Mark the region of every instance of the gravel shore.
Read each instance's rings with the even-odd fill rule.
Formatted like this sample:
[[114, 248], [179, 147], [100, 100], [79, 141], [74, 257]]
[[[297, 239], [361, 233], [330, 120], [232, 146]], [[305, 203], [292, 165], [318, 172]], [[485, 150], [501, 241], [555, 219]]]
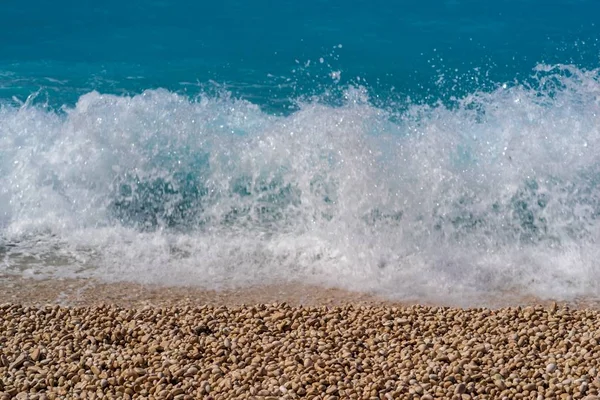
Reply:
[[313, 398], [324, 399], [503, 399], [596, 399], [600, 388], [600, 316], [598, 310], [561, 308], [557, 305], [493, 309], [468, 309], [417, 306], [397, 307], [383, 305], [293, 306], [284, 303], [252, 306], [199, 306], [126, 308], [113, 305], [77, 307], [32, 306], [10, 303], [0, 306], [0, 398], [44, 399], [63, 398], [227, 399], [238, 398], [275, 399]]

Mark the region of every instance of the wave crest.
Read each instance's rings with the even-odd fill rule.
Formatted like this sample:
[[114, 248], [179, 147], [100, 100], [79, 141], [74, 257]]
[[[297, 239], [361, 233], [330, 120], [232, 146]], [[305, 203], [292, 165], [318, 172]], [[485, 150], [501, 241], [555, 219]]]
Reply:
[[74, 106], [59, 113], [28, 105], [0, 107], [0, 224], [5, 271], [30, 270], [63, 273], [86, 266], [88, 273], [107, 279], [126, 279], [214, 287], [280, 280], [299, 280], [371, 291], [398, 298], [472, 299], [503, 291], [567, 298], [593, 293], [600, 282], [595, 245], [599, 231], [600, 78], [598, 70], [585, 71], [569, 66], [537, 66], [535, 85], [502, 85], [490, 92], [475, 92], [449, 104], [376, 107], [369, 100], [363, 87], [347, 87], [342, 105], [330, 106], [316, 99], [299, 103], [299, 110], [287, 116], [270, 115], [251, 103], [226, 96], [202, 96], [194, 100], [163, 90], [152, 90], [130, 97], [87, 93]]

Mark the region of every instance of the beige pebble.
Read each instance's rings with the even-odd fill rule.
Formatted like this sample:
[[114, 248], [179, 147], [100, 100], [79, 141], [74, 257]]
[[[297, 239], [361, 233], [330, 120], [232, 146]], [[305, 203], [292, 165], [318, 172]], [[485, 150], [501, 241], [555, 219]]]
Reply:
[[4, 367], [8, 367], [10, 364], [7, 357], [3, 354], [0, 353], [0, 366]]
[[474, 399], [486, 394], [491, 398], [582, 398], [595, 399], [600, 389], [600, 351], [598, 343], [600, 314], [593, 310], [578, 311], [561, 308], [554, 312], [541, 306], [496, 310], [476, 309], [470, 310], [416, 306], [391, 308], [381, 306], [299, 307], [278, 304], [234, 307], [169, 307], [135, 310], [116, 307], [27, 309], [16, 304], [0, 310], [0, 326], [6, 327], [7, 334], [0, 337], [0, 391], [13, 399], [20, 392], [31, 390], [29, 397], [43, 393], [48, 398], [65, 398], [74, 392], [91, 399], [98, 393], [112, 393], [114, 398], [166, 398], [186, 400], [211, 396], [215, 398], [239, 398], [245, 396], [285, 399], [320, 396], [329, 400], [351, 398], [432, 398]]
[[25, 362], [28, 358], [28, 355], [25, 353], [21, 353], [9, 366], [9, 370], [16, 369], [20, 368]]
[[41, 355], [41, 351], [39, 347], [36, 347], [30, 354], [31, 361], [32, 360], [36, 362], [39, 361]]
[[454, 393], [457, 394], [461, 395], [461, 394], [465, 393], [466, 389], [466, 385], [463, 383], [459, 383], [456, 387]]

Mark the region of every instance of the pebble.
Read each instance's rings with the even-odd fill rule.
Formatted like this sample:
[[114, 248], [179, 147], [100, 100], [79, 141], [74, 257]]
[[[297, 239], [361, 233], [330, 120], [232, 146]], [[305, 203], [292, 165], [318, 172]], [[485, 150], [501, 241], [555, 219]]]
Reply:
[[39, 361], [39, 360], [41, 353], [39, 348], [35, 348], [31, 353], [30, 356], [31, 360], [35, 361], [35, 362]]
[[91, 398], [102, 392], [106, 398], [168, 398], [180, 400], [211, 397], [218, 399], [258, 396], [265, 398], [382, 398], [459, 399], [494, 398], [542, 398], [599, 400], [600, 382], [599, 312], [591, 309], [545, 308], [539, 306], [496, 309], [466, 309], [416, 306], [402, 307], [343, 305], [335, 307], [301, 306], [278, 304], [227, 307], [223, 306], [175, 307], [132, 309], [109, 305], [67, 308], [53, 305], [35, 307], [16, 304], [0, 304], [0, 398]]
[[464, 393], [466, 389], [466, 385], [464, 383], [460, 383], [456, 386], [455, 390], [455, 394], [462, 394]]
[[25, 362], [27, 359], [27, 354], [23, 353], [20, 353], [16, 358], [9, 366], [9, 370], [13, 369], [17, 369], [21, 367]]

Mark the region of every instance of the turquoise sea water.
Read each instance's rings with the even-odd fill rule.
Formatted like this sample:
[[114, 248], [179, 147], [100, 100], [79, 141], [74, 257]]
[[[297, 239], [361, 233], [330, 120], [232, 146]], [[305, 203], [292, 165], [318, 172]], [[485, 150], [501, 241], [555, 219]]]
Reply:
[[108, 1], [95, 3], [5, 1], [0, 7], [0, 273], [27, 275], [92, 275], [103, 279], [197, 285], [203, 287], [243, 286], [262, 282], [299, 281], [381, 293], [394, 298], [448, 299], [468, 303], [505, 291], [563, 299], [595, 295], [600, 287], [597, 242], [599, 238], [600, 54], [600, 3], [593, 1], [400, 1], [208, 2]]

